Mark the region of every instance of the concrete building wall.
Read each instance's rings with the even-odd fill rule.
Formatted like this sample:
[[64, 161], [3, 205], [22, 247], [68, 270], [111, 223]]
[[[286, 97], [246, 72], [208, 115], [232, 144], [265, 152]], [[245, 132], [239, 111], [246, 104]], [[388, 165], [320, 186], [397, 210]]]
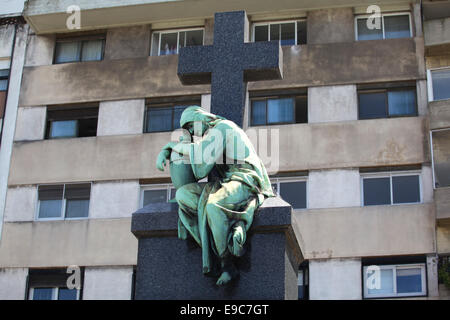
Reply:
[[4, 222], [34, 221], [36, 213], [37, 207], [37, 198], [38, 194], [36, 186], [24, 186], [22, 187], [16, 187], [8, 188], [7, 194], [5, 211], [4, 216]]
[[308, 12], [307, 17], [307, 44], [320, 44], [338, 42], [352, 42], [355, 38], [354, 19], [353, 8], [334, 8], [332, 9], [326, 9], [311, 11]]
[[27, 67], [38, 66], [51, 65], [53, 62], [53, 58], [55, 47], [55, 35], [42, 35], [30, 34], [28, 38], [27, 50], [26, 54], [25, 65]]
[[4, 268], [0, 270], [0, 300], [24, 300], [26, 292], [26, 284], [28, 272], [28, 268]]
[[105, 52], [104, 59], [108, 60], [135, 58], [143, 58], [148, 56], [150, 51], [150, 25], [140, 25], [142, 26], [125, 27], [108, 29], [106, 37]]
[[83, 290], [83, 300], [131, 300], [132, 281], [133, 267], [100, 267], [90, 268], [85, 268]]
[[438, 297], [439, 295], [438, 278], [438, 258], [436, 254], [430, 254], [432, 255], [427, 255], [426, 259], [427, 267], [426, 272], [427, 270], [427, 282], [428, 296], [431, 297]]
[[131, 214], [136, 211], [139, 207], [140, 188], [139, 181], [135, 180], [136, 181], [125, 181], [103, 182], [105, 183], [97, 182], [92, 184], [91, 196], [89, 212], [89, 216], [91, 219], [102, 218], [114, 218], [131, 217]]
[[345, 170], [341, 169], [331, 170], [310, 171], [308, 177], [308, 208], [312, 209], [321, 208], [335, 208], [360, 206], [361, 201], [360, 198], [360, 175], [358, 169], [349, 169]]
[[141, 134], [143, 131], [144, 119], [145, 99], [139, 99], [137, 100], [128, 100], [114, 101], [100, 102], [97, 132], [97, 136], [119, 135], [132, 134]]
[[425, 21], [423, 25], [424, 29], [425, 46], [438, 45], [448, 43], [450, 43], [450, 17], [446, 18]]
[[355, 300], [362, 299], [361, 260], [359, 259], [328, 259], [326, 260], [310, 260], [309, 265], [309, 292], [311, 300]]
[[343, 86], [335, 86], [313, 87], [308, 87], [308, 123], [314, 123], [340, 121], [358, 120], [358, 103], [356, 85], [347, 85]]
[[18, 108], [16, 129], [14, 139], [14, 141], [27, 141], [40, 140], [44, 139], [45, 134], [46, 122], [46, 116], [47, 108], [41, 106], [39, 107], [30, 107]]
[[13, 25], [1, 25], [0, 28], [0, 43], [2, 44], [0, 47], [0, 58], [9, 57], [11, 56], [13, 46], [14, 38], [14, 32], [15, 26]]

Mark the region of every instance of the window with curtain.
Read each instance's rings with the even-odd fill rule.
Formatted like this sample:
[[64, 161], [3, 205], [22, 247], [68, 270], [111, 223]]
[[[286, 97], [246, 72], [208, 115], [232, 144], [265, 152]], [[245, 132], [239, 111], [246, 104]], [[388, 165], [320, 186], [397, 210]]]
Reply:
[[105, 39], [104, 35], [100, 35], [96, 36], [91, 36], [84, 38], [65, 38], [56, 40], [54, 63], [58, 64], [61, 63], [77, 62], [88, 61], [98, 61], [103, 59], [104, 47], [105, 43]]
[[384, 88], [366, 89], [358, 90], [359, 110], [359, 119], [369, 119], [408, 116], [417, 116], [416, 90], [415, 87], [400, 87], [394, 88]]
[[250, 122], [250, 126], [283, 124], [302, 123], [307, 123], [308, 112], [307, 108], [307, 97], [302, 95], [303, 96], [288, 96], [270, 97], [266, 98], [264, 97], [255, 97], [251, 99]]
[[159, 31], [153, 32], [152, 38], [152, 42], [151, 55], [156, 56], [178, 54], [180, 48], [184, 47], [191, 46], [203, 45], [204, 33], [204, 29], [200, 28], [198, 29], [177, 30]]
[[268, 22], [264, 23], [255, 23], [253, 26], [253, 42], [266, 41], [272, 41], [279, 40], [281, 45], [293, 45], [306, 44], [307, 38], [306, 20], [301, 20], [297, 21]]
[[398, 14], [382, 14], [380, 18], [379, 24], [379, 28], [370, 26], [368, 26], [368, 21], [369, 17], [367, 16], [356, 17], [356, 40], [371, 40], [386, 39], [407, 38], [412, 37], [411, 20], [409, 13], [400, 13]]
[[441, 100], [450, 99], [450, 68], [446, 68], [444, 69], [434, 70], [430, 71], [431, 77], [432, 91], [430, 95], [432, 94], [432, 100]]

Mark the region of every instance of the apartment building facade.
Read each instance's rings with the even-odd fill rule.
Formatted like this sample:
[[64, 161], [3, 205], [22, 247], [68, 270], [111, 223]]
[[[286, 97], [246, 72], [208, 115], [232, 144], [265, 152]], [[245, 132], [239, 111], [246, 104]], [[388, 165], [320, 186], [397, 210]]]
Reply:
[[[178, 53], [179, 47], [213, 44], [214, 12], [245, 10], [249, 21], [249, 41], [280, 40], [283, 52], [283, 80], [252, 82], [248, 84], [243, 128], [249, 132], [267, 130], [271, 146], [278, 150], [277, 166], [267, 165], [273, 186], [279, 195], [293, 206], [293, 224], [305, 260], [299, 267], [299, 297], [307, 299], [444, 298], [448, 295], [445, 285], [438, 282], [438, 270], [450, 254], [449, 131], [449, 26], [448, 1], [364, 1], [348, 0], [323, 2], [286, 0], [282, 2], [247, 0], [238, 4], [216, 0], [184, 1], [77, 1], [80, 12], [67, 1], [29, 0], [22, 12], [27, 24], [21, 27], [22, 40], [14, 44], [24, 57], [10, 75], [19, 77], [10, 159], [5, 184], [2, 236], [0, 244], [0, 299], [132, 299], [138, 240], [130, 232], [131, 214], [147, 203], [171, 200], [175, 193], [167, 172], [160, 172], [154, 167], [159, 150], [170, 138], [184, 107], [194, 104], [210, 109], [210, 87], [206, 85], [182, 86], [177, 76]], [[79, 267], [81, 278], [80, 289], [66, 289], [67, 267]]]

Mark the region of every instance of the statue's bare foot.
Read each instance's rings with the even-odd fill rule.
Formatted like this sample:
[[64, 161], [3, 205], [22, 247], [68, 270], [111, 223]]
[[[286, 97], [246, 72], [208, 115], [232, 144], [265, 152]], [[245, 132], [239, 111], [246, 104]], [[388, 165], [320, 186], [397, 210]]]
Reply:
[[233, 279], [237, 277], [239, 273], [237, 269], [234, 265], [231, 260], [231, 257], [227, 257], [226, 259], [222, 260], [222, 273], [216, 283], [216, 285], [221, 286], [222, 286], [228, 283]]
[[227, 271], [224, 271], [219, 278], [216, 283], [216, 285], [221, 286], [225, 285], [233, 279], [232, 275]]

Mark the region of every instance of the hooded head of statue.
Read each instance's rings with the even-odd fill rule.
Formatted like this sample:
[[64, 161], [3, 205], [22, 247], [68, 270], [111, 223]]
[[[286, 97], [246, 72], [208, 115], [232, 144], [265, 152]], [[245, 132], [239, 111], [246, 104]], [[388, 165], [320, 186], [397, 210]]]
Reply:
[[221, 120], [225, 120], [225, 118], [213, 114], [208, 112], [204, 109], [198, 106], [190, 106], [185, 109], [182, 114], [180, 120], [180, 127], [185, 129], [189, 131], [191, 135], [202, 136], [209, 128], [213, 127]]

